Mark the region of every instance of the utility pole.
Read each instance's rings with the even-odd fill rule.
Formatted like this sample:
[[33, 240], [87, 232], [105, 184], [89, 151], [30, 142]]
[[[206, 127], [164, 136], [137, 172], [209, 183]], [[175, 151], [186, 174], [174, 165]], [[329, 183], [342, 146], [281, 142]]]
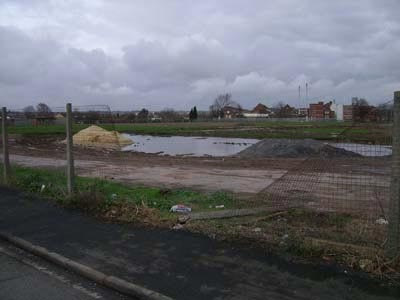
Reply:
[[301, 107], [301, 87], [299, 84], [298, 91], [298, 98], [299, 104]]
[[3, 169], [4, 183], [8, 185], [9, 181], [11, 170], [9, 158], [8, 142], [7, 121], [7, 111], [6, 107], [2, 107], [2, 134], [3, 154]]
[[390, 195], [388, 232], [386, 248], [386, 255], [393, 258], [400, 254], [400, 91], [396, 91], [394, 94], [394, 117], [392, 147], [392, 161], [391, 165], [392, 169], [391, 174]]
[[66, 126], [67, 156], [67, 187], [69, 196], [72, 196], [74, 192], [75, 186], [74, 162], [73, 153], [73, 138], [72, 125], [73, 121], [72, 114], [72, 106], [69, 102], [66, 106]]
[[305, 100], [307, 104], [308, 102], [308, 83], [306, 83], [306, 97]]

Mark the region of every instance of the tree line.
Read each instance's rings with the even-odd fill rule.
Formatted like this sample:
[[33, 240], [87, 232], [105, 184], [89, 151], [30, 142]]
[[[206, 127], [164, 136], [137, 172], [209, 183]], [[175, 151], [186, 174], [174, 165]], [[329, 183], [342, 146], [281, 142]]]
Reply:
[[[187, 120], [192, 122], [198, 120], [200, 115], [195, 105], [186, 115], [178, 112], [171, 108], [167, 108], [155, 113], [150, 113], [147, 109], [143, 108], [138, 112], [128, 112], [114, 116], [119, 122], [139, 122], [141, 123], [150, 121], [155, 122], [159, 121], [166, 122], [179, 122]], [[201, 113], [201, 119], [212, 118], [224, 118], [227, 111], [234, 110], [236, 116], [241, 116], [244, 110], [238, 102], [234, 101], [231, 93], [226, 93], [217, 95], [209, 109], [208, 115], [204, 112]], [[390, 121], [392, 118], [392, 104], [388, 103], [382, 104], [375, 107], [370, 105], [367, 100], [360, 98], [352, 98], [353, 116], [355, 120], [361, 121], [365, 120], [367, 115], [371, 112], [371, 108], [375, 108], [378, 120], [386, 120]], [[35, 106], [31, 105], [27, 106], [22, 110], [27, 118], [44, 117], [52, 114], [51, 108], [45, 103], [41, 102]], [[280, 101], [272, 107], [275, 117], [284, 118], [293, 117], [295, 114], [295, 108], [287, 105]], [[82, 121], [91, 123], [99, 119], [99, 112], [81, 112], [75, 111], [76, 118]], [[111, 111], [107, 114], [111, 116]]]

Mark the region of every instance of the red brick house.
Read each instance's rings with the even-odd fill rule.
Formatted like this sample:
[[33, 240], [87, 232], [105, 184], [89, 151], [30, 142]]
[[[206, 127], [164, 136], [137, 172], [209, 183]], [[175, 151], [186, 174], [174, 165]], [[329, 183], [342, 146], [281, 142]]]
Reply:
[[239, 107], [230, 106], [226, 106], [222, 109], [223, 113], [223, 117], [226, 118], [230, 119], [233, 118], [238, 118], [242, 116], [243, 109], [242, 108], [238, 106]]
[[260, 103], [256, 105], [251, 112], [257, 114], [269, 114], [271, 113], [270, 108], [269, 110], [267, 106]]
[[351, 105], [344, 105], [343, 108], [343, 120], [346, 121], [353, 121], [353, 106]]
[[367, 105], [345, 105], [344, 108], [344, 121], [366, 122], [376, 122], [378, 119], [378, 110], [376, 107]]
[[332, 102], [330, 102], [323, 104], [325, 103], [321, 101], [319, 102], [314, 104], [310, 104], [309, 109], [309, 118], [312, 119], [334, 119], [335, 117], [335, 113], [331, 109]]
[[276, 117], [281, 118], [293, 118], [298, 116], [298, 112], [296, 108], [291, 106], [288, 104], [285, 105], [279, 108], [276, 112]]
[[373, 122], [377, 121], [378, 117], [377, 111], [376, 107], [372, 106], [353, 106], [353, 121], [360, 122]]

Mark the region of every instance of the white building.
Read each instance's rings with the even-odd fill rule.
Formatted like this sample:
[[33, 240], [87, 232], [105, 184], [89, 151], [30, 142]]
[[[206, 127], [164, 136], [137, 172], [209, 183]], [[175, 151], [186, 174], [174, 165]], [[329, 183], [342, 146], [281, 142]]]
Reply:
[[336, 104], [334, 100], [329, 108], [335, 113], [336, 120], [341, 121], [345, 120], [344, 119], [343, 106], [343, 104]]
[[268, 118], [270, 115], [267, 113], [243, 113], [243, 117], [248, 118]]

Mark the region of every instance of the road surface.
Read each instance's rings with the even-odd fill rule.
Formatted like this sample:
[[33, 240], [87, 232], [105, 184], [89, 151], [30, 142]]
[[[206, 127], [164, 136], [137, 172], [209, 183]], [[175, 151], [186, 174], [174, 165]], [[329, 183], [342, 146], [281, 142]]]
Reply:
[[89, 281], [29, 254], [4, 242], [0, 241], [0, 300], [90, 300], [99, 299], [122, 300], [128, 298], [117, 293], [99, 286]]

